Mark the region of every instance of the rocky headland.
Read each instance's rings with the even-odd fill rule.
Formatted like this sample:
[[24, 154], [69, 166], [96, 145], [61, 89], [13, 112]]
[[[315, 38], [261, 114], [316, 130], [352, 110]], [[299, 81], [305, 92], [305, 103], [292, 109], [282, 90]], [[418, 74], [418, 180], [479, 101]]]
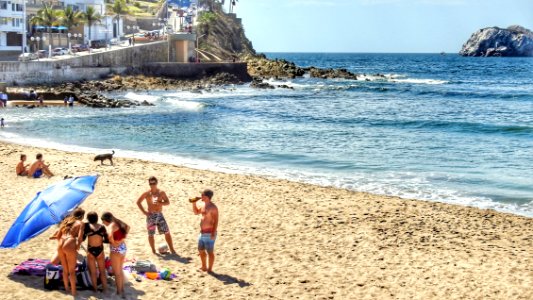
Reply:
[[474, 33], [463, 46], [459, 53], [460, 55], [465, 56], [504, 57], [522, 57], [533, 56], [533, 32], [521, 26], [511, 26], [507, 28], [491, 27], [481, 29]]
[[[77, 102], [90, 107], [99, 108], [124, 108], [138, 106], [152, 106], [153, 104], [146, 101], [137, 101], [110, 97], [111, 92], [154, 90], [166, 90], [173, 89], [186, 90], [199, 93], [208, 92], [215, 87], [230, 84], [244, 84], [237, 77], [231, 74], [224, 73], [220, 73], [214, 76], [196, 80], [182, 80], [160, 77], [152, 77], [140, 75], [122, 76], [116, 75], [109, 78], [97, 81], [82, 81], [70, 82], [57, 85], [35, 86], [29, 86], [14, 88], [10, 89], [10, 99], [23, 99], [27, 98], [27, 91], [34, 90], [37, 94], [41, 95], [47, 100], [62, 100], [66, 96], [73, 95]], [[29, 107], [33, 103], [28, 103]]]

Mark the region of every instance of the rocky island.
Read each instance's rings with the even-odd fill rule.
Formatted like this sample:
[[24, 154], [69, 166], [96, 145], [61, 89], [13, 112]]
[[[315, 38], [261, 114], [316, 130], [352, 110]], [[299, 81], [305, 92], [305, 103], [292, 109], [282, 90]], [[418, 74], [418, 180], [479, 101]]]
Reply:
[[533, 56], [533, 32], [521, 26], [511, 26], [505, 29], [497, 27], [490, 27], [481, 29], [474, 33], [470, 38], [463, 46], [459, 53], [461, 56], [472, 56], [476, 57], [480, 56], [489, 57], [529, 57]]

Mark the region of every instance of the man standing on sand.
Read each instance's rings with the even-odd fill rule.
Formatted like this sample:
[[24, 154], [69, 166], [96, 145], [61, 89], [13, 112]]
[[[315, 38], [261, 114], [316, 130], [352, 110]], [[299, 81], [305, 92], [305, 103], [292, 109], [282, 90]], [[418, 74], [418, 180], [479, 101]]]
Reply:
[[46, 165], [43, 159], [42, 160], [43, 156], [40, 152], [36, 156], [36, 160], [30, 167], [28, 171], [28, 177], [38, 178], [42, 177], [43, 172], [46, 176], [51, 177], [55, 175], [49, 170], [49, 165]]
[[[172, 239], [169, 228], [162, 213], [162, 207], [171, 204], [165, 192], [157, 188], [158, 181], [156, 177], [152, 176], [148, 181], [150, 186], [150, 190], [144, 193], [138, 198], [137, 203], [138, 207], [146, 216], [149, 243], [153, 253], [156, 255], [154, 234], [155, 236], [156, 226], [159, 234], [165, 233], [165, 239], [169, 247], [169, 250], [174, 254], [176, 253], [173, 247]], [[147, 204], [147, 209], [146, 211], [141, 203], [146, 200]]]
[[[198, 249], [202, 264], [201, 271], [213, 272], [212, 271], [215, 258], [214, 250], [214, 246], [217, 235], [218, 219], [218, 208], [211, 200], [214, 194], [212, 190], [206, 189], [201, 193], [201, 199], [205, 204], [199, 208], [194, 201], [192, 204], [193, 211], [195, 215], [202, 215], [200, 226], [201, 231], [198, 242]], [[206, 255], [209, 259], [208, 267], [206, 267]]]

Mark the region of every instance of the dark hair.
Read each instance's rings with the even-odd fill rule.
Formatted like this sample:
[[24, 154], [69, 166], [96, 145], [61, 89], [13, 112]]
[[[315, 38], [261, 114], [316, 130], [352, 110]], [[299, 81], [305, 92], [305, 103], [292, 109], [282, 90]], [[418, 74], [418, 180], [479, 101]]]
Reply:
[[206, 189], [202, 192], [202, 196], [203, 195], [209, 198], [210, 199], [212, 198], [214, 194], [212, 190], [208, 189]]
[[98, 221], [98, 214], [96, 212], [92, 211], [87, 214], [87, 219], [90, 224], [96, 224]]
[[117, 218], [113, 216], [113, 214], [109, 212], [104, 212], [101, 217], [101, 220], [105, 222], [112, 222], [116, 223], [121, 231], [125, 234], [127, 234], [129, 231], [129, 225]]
[[150, 182], [154, 182], [157, 183], [158, 181], [156, 177], [154, 176], [151, 176], [148, 180], [150, 184]]
[[83, 218], [85, 215], [85, 210], [81, 208], [78, 207], [73, 211], [71, 215], [76, 219], [79, 220], [83, 219]]
[[20, 156], [20, 160], [21, 160], [26, 157], [26, 154], [21, 154]]
[[41, 159], [43, 155], [40, 153], [39, 152], [36, 156], [36, 159]]

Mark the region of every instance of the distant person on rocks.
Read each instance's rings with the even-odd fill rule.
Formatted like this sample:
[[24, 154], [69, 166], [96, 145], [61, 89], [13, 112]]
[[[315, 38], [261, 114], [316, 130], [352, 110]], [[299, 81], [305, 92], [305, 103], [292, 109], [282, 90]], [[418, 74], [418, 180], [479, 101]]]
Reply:
[[27, 176], [28, 174], [28, 170], [29, 164], [25, 164], [27, 157], [25, 154], [21, 154], [19, 163], [17, 164], [16, 169], [16, 174], [19, 176]]
[[74, 97], [71, 95], [68, 100], [68, 103], [69, 107], [73, 107], [74, 105]]
[[[165, 192], [157, 188], [158, 181], [156, 177], [152, 176], [148, 180], [151, 189], [144, 193], [138, 198], [137, 203], [139, 208], [146, 217], [148, 236], [148, 240], [153, 253], [156, 254], [154, 234], [155, 236], [156, 228], [160, 234], [165, 234], [165, 239], [172, 254], [176, 253], [174, 249], [171, 234], [167, 223], [162, 212], [163, 206], [167, 206], [171, 203]], [[147, 204], [147, 210], [142, 206], [145, 200]]]
[[33, 90], [31, 90], [29, 94], [29, 99], [32, 100], [36, 100], [37, 98], [37, 93]]
[[[198, 248], [202, 266], [201, 269], [203, 271], [212, 272], [215, 258], [214, 246], [217, 235], [218, 221], [219, 218], [217, 206], [211, 202], [214, 193], [212, 190], [206, 189], [201, 193], [201, 199], [204, 203], [203, 207], [198, 207], [196, 202], [192, 202], [192, 208], [195, 215], [202, 215], [200, 226], [200, 231], [201, 231], [198, 242]], [[209, 261], [208, 267], [206, 264], [206, 259], [208, 255]]]
[[0, 98], [3, 104], [3, 107], [7, 107], [8, 96], [7, 93], [1, 93]]
[[54, 175], [49, 169], [49, 165], [46, 165], [43, 159], [43, 155], [39, 152], [36, 156], [36, 160], [31, 166], [29, 169], [28, 173], [28, 177], [39, 178], [44, 174], [49, 177], [55, 176]]

